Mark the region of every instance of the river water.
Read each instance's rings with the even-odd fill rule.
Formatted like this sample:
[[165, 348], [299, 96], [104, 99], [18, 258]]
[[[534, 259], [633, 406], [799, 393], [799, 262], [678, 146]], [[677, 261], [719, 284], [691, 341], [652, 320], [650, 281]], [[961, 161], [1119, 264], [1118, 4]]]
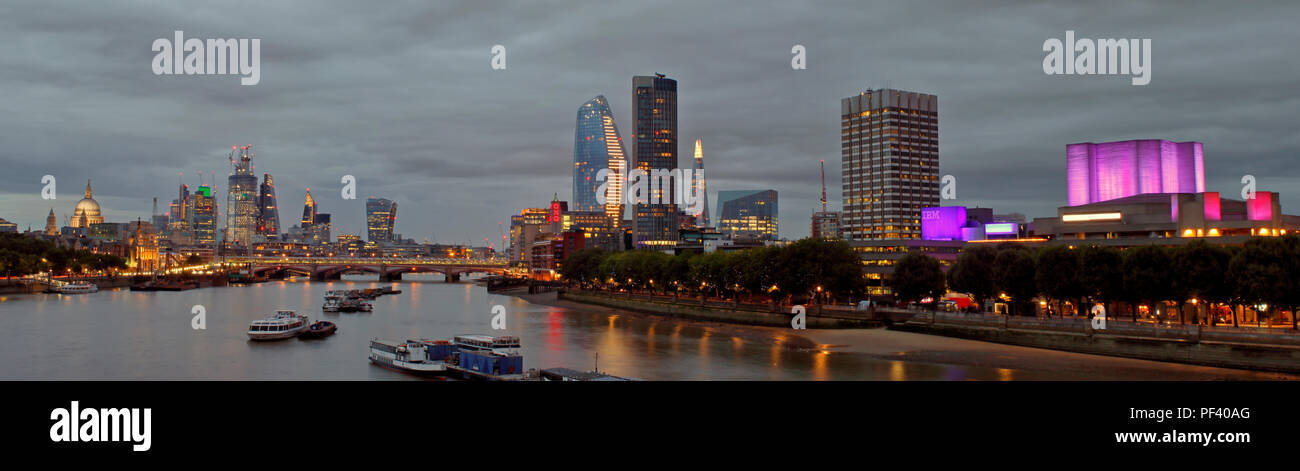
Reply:
[[[0, 380], [403, 380], [415, 378], [368, 364], [368, 339], [442, 338], [471, 333], [520, 336], [526, 368], [567, 367], [580, 370], [600, 369], [614, 375], [653, 380], [890, 380], [1039, 379], [1032, 372], [882, 360], [859, 355], [795, 350], [781, 345], [789, 339], [777, 332], [738, 336], [730, 329], [676, 320], [654, 319], [530, 304], [518, 298], [487, 293], [485, 288], [468, 283], [449, 283], [410, 276], [396, 285], [404, 293], [376, 298], [372, 313], [322, 313], [322, 293], [334, 289], [356, 289], [388, 285], [366, 280], [314, 281], [276, 281], [248, 286], [205, 288], [181, 292], [131, 292], [125, 288], [80, 295], [0, 295]], [[325, 339], [250, 342], [245, 334], [249, 321], [267, 316], [277, 309], [294, 309], [338, 324], [338, 333]], [[491, 324], [494, 305], [505, 306], [506, 329], [493, 331]], [[192, 329], [195, 305], [205, 312], [206, 329]]]

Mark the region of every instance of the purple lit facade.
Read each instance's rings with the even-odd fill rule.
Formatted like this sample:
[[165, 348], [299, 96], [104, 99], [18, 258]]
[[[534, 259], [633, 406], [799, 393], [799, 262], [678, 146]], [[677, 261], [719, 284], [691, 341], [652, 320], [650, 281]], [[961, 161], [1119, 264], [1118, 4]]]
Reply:
[[1069, 207], [1150, 193], [1200, 193], [1205, 191], [1203, 151], [1201, 142], [1174, 142], [1163, 140], [1131, 140], [1103, 143], [1080, 143], [1067, 145], [1067, 197]]
[[967, 224], [967, 212], [964, 206], [952, 206], [950, 207], [933, 207], [923, 208], [921, 212], [921, 224], [922, 240], [963, 240], [962, 228]]

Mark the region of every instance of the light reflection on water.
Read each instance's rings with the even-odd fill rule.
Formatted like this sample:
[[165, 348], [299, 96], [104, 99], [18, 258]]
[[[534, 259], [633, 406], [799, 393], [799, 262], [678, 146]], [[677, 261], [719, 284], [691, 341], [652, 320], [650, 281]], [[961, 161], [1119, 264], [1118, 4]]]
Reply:
[[[655, 380], [1020, 380], [1012, 370], [939, 365], [875, 359], [859, 355], [787, 349], [791, 334], [777, 331], [739, 334], [730, 328], [665, 319], [570, 310], [564, 308], [529, 304], [517, 298], [489, 294], [481, 287], [466, 283], [445, 283], [411, 277], [397, 285], [404, 293], [377, 298], [372, 313], [321, 313], [320, 308], [324, 291], [384, 286], [388, 284], [365, 280], [272, 282], [243, 287], [208, 288], [181, 292], [131, 292], [122, 288], [85, 295], [7, 295], [0, 300], [0, 379], [145, 379], [320, 380], [413, 379], [407, 376], [369, 365], [366, 359], [369, 338], [443, 338], [466, 333], [495, 333], [521, 336], [527, 368], [567, 367], [586, 371], [596, 366], [609, 374]], [[253, 343], [245, 335], [247, 323], [284, 307], [338, 323], [339, 333], [326, 339]], [[507, 306], [507, 330], [491, 332], [491, 305]], [[207, 330], [191, 330], [191, 306], [206, 306]]]

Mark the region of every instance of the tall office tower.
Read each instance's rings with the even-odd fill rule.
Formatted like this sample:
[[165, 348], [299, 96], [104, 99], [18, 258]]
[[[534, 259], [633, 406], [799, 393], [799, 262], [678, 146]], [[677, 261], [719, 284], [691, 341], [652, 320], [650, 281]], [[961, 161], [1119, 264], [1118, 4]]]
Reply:
[[230, 159], [235, 168], [234, 172], [228, 178], [226, 225], [226, 243], [237, 245], [246, 245], [253, 242], [257, 233], [258, 205], [258, 184], [256, 176], [252, 172], [252, 154], [248, 145], [233, 149]]
[[[575, 211], [605, 211], [615, 220], [621, 222], [622, 216], [623, 181], [627, 168], [622, 141], [606, 98], [602, 95], [598, 95], [578, 108], [575, 132], [573, 190], [572, 199]], [[604, 182], [607, 188], [605, 203], [601, 205], [597, 193], [601, 183], [596, 177], [600, 169], [607, 169], [611, 172]]]
[[646, 187], [650, 202], [644, 204], [639, 203], [634, 206], [634, 248], [669, 248], [675, 245], [678, 238], [677, 206], [671, 178], [664, 178], [665, 172], [671, 172], [678, 167], [677, 150], [677, 82], [660, 74], [653, 76], [634, 76], [633, 81], [635, 110], [634, 115], [634, 125], [636, 136], [633, 168], [645, 171], [649, 178], [649, 183]]
[[276, 200], [274, 183], [271, 174], [264, 174], [263, 181], [259, 189], [259, 196], [258, 205], [259, 209], [258, 228], [259, 233], [268, 238], [274, 238], [278, 236], [280, 225]]
[[208, 245], [215, 244], [216, 238], [217, 214], [217, 207], [211, 186], [201, 185], [188, 199], [191, 203], [191, 207], [188, 211], [191, 219], [190, 224], [194, 234], [194, 241], [199, 244]]
[[332, 226], [331, 221], [331, 215], [328, 213], [317, 213], [311, 228], [311, 233], [315, 243], [326, 244], [330, 243]]
[[317, 206], [310, 193], [310, 189], [307, 187], [304, 203], [303, 215], [301, 221], [301, 226], [304, 230], [310, 228], [315, 222], [317, 215]]
[[779, 234], [778, 213], [778, 193], [774, 190], [736, 190], [736, 191], [719, 191], [718, 230], [728, 238], [754, 238], [766, 240], [776, 240]]
[[366, 214], [368, 241], [373, 242], [389, 242], [393, 241], [397, 207], [397, 203], [388, 199], [371, 197], [366, 201]]
[[841, 100], [842, 182], [843, 202], [840, 226], [848, 240], [920, 238], [922, 208], [939, 206], [938, 103], [935, 95], [889, 89], [868, 90]]
[[692, 184], [696, 193], [702, 199], [701, 203], [702, 211], [694, 215], [696, 218], [696, 225], [700, 227], [709, 227], [710, 223], [709, 219], [707, 183], [703, 176], [704, 168], [701, 139], [695, 140], [694, 159], [694, 169], [695, 173], [694, 180]]

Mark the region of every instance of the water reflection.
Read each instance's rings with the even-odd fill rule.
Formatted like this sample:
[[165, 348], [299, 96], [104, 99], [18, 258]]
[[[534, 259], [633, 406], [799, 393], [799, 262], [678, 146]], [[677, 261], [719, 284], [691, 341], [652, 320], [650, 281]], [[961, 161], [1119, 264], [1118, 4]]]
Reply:
[[[402, 294], [379, 297], [372, 313], [321, 313], [322, 294], [328, 290], [372, 288], [390, 285], [373, 280], [351, 279], [322, 282], [290, 280], [239, 287], [208, 288], [181, 292], [131, 292], [119, 289], [86, 295], [7, 295], [0, 298], [0, 352], [5, 360], [0, 366], [0, 379], [370, 379], [403, 380], [413, 378], [369, 365], [366, 359], [369, 338], [443, 338], [466, 333], [490, 333], [520, 336], [527, 368], [567, 367], [586, 371], [596, 366], [611, 374], [654, 380], [895, 380], [1035, 379], [1033, 375], [1002, 369], [958, 367], [876, 359], [860, 355], [788, 349], [793, 340], [788, 332], [733, 328], [616, 313], [581, 311], [531, 304], [516, 298], [489, 294], [482, 288], [468, 283], [444, 283], [440, 276], [409, 275], [397, 284]], [[337, 323], [339, 333], [326, 339], [249, 343], [245, 331], [249, 321], [266, 316], [276, 309], [295, 309]], [[492, 305], [507, 306], [506, 330], [491, 331]], [[190, 329], [192, 306], [206, 306], [207, 330]], [[59, 354], [50, 354], [51, 345], [57, 345]]]

